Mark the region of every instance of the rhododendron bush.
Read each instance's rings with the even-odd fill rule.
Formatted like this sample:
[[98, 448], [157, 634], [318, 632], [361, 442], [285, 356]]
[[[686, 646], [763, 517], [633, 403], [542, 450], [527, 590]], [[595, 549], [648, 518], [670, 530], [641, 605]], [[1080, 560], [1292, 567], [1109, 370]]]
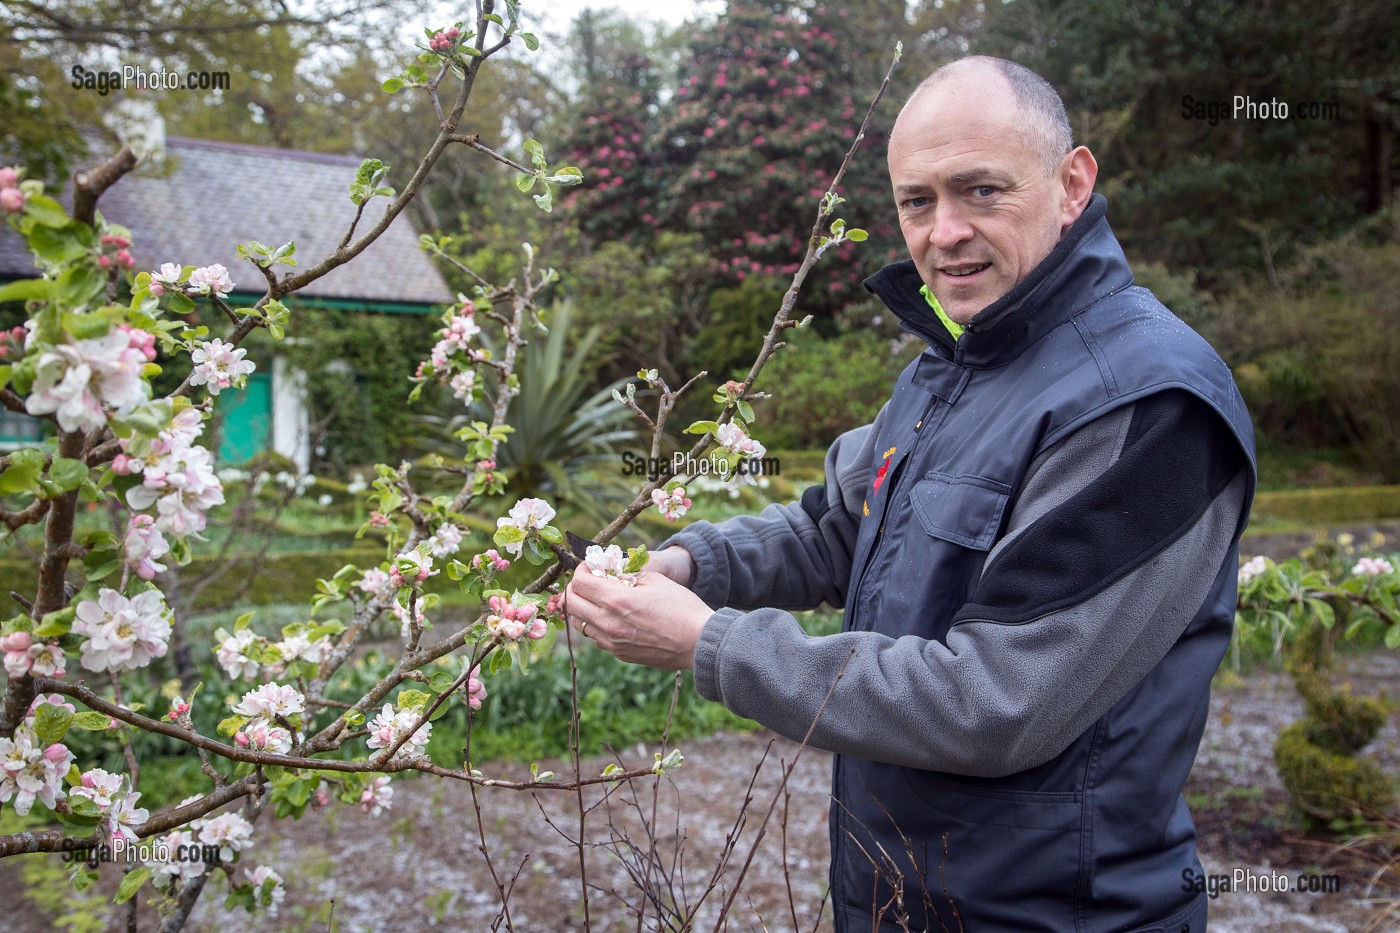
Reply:
[[[534, 298], [555, 279], [526, 246], [522, 273], [510, 286], [497, 287], [457, 264], [477, 285], [453, 304], [406, 388], [411, 399], [436, 382], [467, 406], [484, 397], [492, 416], [459, 430], [460, 459], [444, 467], [461, 481], [450, 493], [420, 491], [411, 464], [381, 464], [361, 494], [372, 511], [366, 525], [388, 541], [384, 559], [375, 566], [346, 566], [319, 586], [306, 620], [271, 631], [249, 613], [215, 633], [211, 651], [227, 683], [185, 684], [166, 709], [145, 709], [122, 692], [168, 663], [176, 621], [163, 588], [173, 570], [189, 563], [225, 493], [206, 434], [216, 395], [240, 391], [256, 368], [245, 345], [259, 330], [280, 341], [299, 289], [358, 256], [403, 211], [444, 152], [470, 150], [509, 164], [541, 210], [552, 210], [558, 191], [583, 181], [577, 168], [550, 166], [542, 145], [528, 139], [520, 163], [460, 129], [476, 73], [491, 56], [510, 43], [539, 44], [519, 27], [516, 4], [483, 1], [473, 22], [429, 30], [418, 61], [383, 90], [427, 94], [441, 118], [441, 133], [415, 170], [399, 173], [371, 158], [346, 182], [358, 212], [338, 249], [303, 265], [294, 244], [238, 246], [268, 286], [251, 305], [235, 301], [229, 269], [196, 256], [161, 257], [157, 269], [136, 269], [132, 233], [101, 216], [96, 201], [138, 162], [129, 148], [75, 177], [72, 215], [20, 167], [0, 167], [0, 212], [28, 243], [41, 275], [0, 288], [0, 301], [23, 303], [28, 320], [0, 337], [0, 404], [48, 425], [50, 438], [0, 457], [0, 523], [7, 538], [29, 525], [41, 531], [37, 592], [13, 595], [18, 611], [0, 629], [7, 679], [0, 714], [0, 804], [53, 821], [46, 828], [0, 837], [0, 856], [77, 850], [114, 853], [147, 842], [139, 860], [123, 860], [115, 901], [128, 904], [130, 926], [144, 889], [170, 929], [179, 929], [209, 878], [219, 876], [230, 904], [275, 911], [286, 891], [278, 872], [253, 862], [255, 824], [265, 808], [284, 818], [341, 801], [372, 818], [392, 810], [396, 776], [423, 772], [470, 787], [484, 859], [492, 859], [477, 791], [484, 786], [575, 793], [584, 819], [581, 788], [658, 775], [683, 761], [664, 741], [651, 762], [582, 773], [574, 734], [573, 774], [484, 775], [466, 747], [453, 768], [425, 756], [435, 721], [457, 703], [469, 717], [491, 690], [510, 691], [512, 671], [561, 643], [571, 656], [580, 639], [566, 623], [561, 588], [574, 567], [630, 586], [646, 564], [647, 549], [610, 543], [638, 515], [651, 508], [670, 522], [703, 505], [687, 493], [691, 477], [665, 470], [638, 488], [632, 502], [577, 553], [567, 546], [552, 504], [539, 497], [501, 498], [507, 477], [496, 467], [530, 335], [543, 326]], [[816, 211], [812, 243], [745, 379], [726, 383], [713, 394], [718, 416], [692, 425], [688, 463], [712, 459], [729, 467], [764, 456], [747, 399], [764, 362], [780, 347], [799, 290], [823, 243], [846, 228], [832, 213], [843, 166]], [[161, 786], [142, 786], [133, 733], [168, 736], [198, 757], [208, 788], [183, 800], [164, 799]], [[396, 620], [401, 642], [389, 671], [350, 704], [327, 696], [332, 681], [379, 618]], [[617, 399], [648, 426], [654, 459], [673, 438], [666, 421], [678, 398], [706, 378], [702, 372], [674, 390], [650, 368]], [[433, 627], [425, 583], [443, 574], [481, 607], [466, 625]], [[114, 772], [86, 759], [85, 730], [119, 740], [127, 767]], [[151, 382], [172, 360], [189, 361], [189, 377], [168, 395], [155, 392]], [[534, 581], [504, 588], [502, 575], [519, 561], [539, 568]], [[467, 511], [498, 515], [491, 540], [468, 530]], [[217, 734], [200, 734], [192, 714], [218, 708]], [[88, 530], [80, 510], [111, 516], [110, 529]], [[212, 312], [223, 330], [193, 323], [198, 304]], [[101, 874], [91, 867], [73, 873], [74, 884], [87, 885]], [[425, 236], [423, 246], [441, 258], [441, 242]], [[579, 891], [587, 927], [587, 883]]]

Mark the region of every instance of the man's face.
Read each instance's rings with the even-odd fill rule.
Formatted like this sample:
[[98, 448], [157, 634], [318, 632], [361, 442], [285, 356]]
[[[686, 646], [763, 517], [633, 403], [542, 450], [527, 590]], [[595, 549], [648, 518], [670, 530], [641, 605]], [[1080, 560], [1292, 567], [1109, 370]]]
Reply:
[[919, 93], [899, 115], [889, 150], [889, 167], [900, 225], [910, 254], [920, 274], [951, 319], [963, 325], [1013, 287], [1050, 253], [1071, 218], [1065, 211], [1064, 159], [1053, 175], [1047, 175], [1043, 157], [1025, 142], [1026, 135], [1010, 88], [994, 70], [970, 67]]

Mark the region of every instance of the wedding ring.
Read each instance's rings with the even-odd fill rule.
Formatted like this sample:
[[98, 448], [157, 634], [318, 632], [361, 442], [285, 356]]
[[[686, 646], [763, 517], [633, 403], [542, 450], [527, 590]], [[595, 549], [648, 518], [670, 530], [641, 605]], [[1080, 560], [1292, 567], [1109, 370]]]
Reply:
[[587, 637], [587, 629], [588, 621], [586, 620], [580, 625], [579, 631], [582, 636]]

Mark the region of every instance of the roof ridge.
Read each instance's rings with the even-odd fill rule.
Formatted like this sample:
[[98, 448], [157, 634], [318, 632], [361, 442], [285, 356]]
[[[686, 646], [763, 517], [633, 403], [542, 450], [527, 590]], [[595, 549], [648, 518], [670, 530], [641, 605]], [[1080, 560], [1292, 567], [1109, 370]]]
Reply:
[[168, 136], [165, 141], [167, 150], [174, 148], [192, 148], [241, 153], [277, 159], [290, 158], [349, 165], [359, 165], [363, 159], [357, 156], [289, 149], [277, 147], [188, 137]]

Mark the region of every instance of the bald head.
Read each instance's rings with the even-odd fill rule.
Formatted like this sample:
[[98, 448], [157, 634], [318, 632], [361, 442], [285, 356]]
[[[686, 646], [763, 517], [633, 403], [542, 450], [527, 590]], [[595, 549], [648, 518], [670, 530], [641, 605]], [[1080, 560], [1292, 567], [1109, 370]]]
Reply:
[[1048, 175], [1053, 172], [1063, 156], [1072, 149], [1072, 132], [1063, 102], [1051, 85], [1029, 69], [1009, 60], [987, 56], [970, 56], [941, 66], [921, 82], [907, 101], [901, 115], [918, 105], [921, 95], [947, 82], [956, 81], [991, 97], [1005, 95], [1016, 111], [1017, 122], [1027, 131], [1026, 144], [1039, 154]]

